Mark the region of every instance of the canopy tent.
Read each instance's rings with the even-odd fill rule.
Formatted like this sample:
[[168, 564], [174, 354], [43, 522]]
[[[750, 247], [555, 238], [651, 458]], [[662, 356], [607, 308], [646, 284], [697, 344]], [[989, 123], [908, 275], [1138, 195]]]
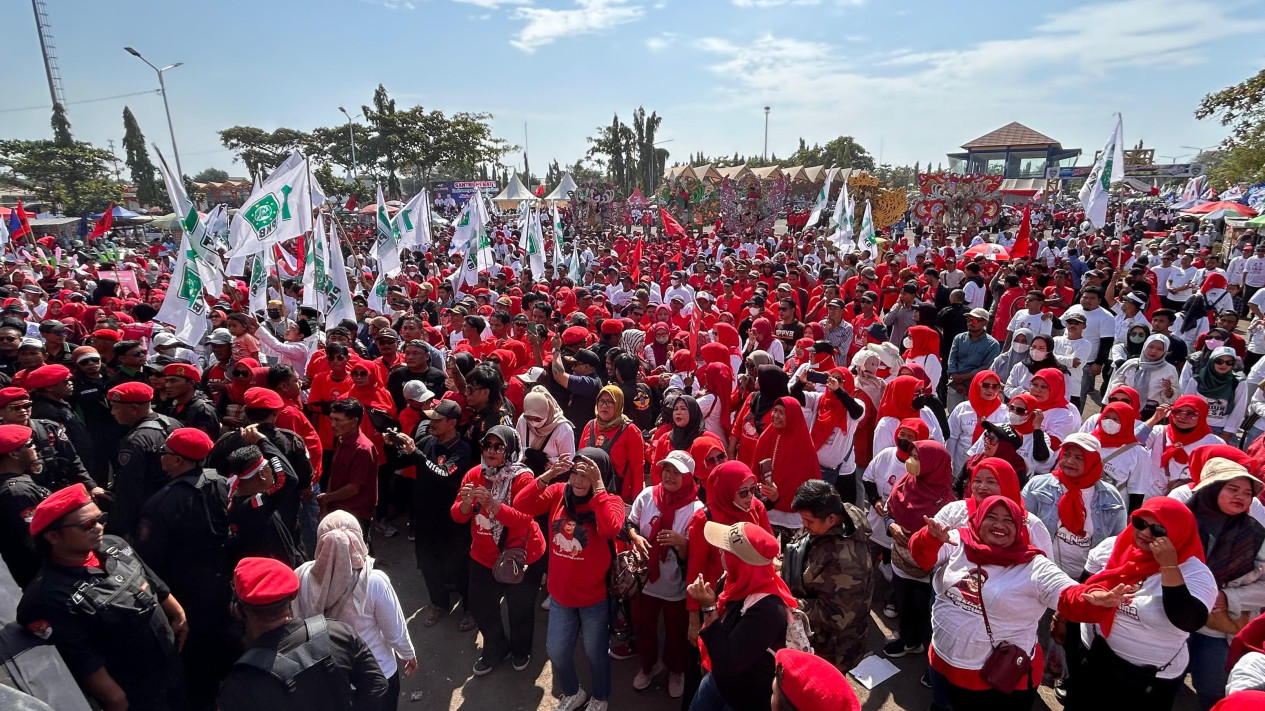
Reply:
[[[141, 216], [140, 214], [116, 205], [111, 212], [114, 219], [133, 219]], [[94, 220], [100, 219], [104, 214], [104, 212], [89, 215], [89, 219]]]
[[562, 177], [558, 185], [543, 199], [547, 201], [563, 200], [564, 201], [569, 199], [569, 194], [578, 188], [571, 173], [567, 170]]
[[1211, 215], [1218, 212], [1222, 216], [1227, 213], [1232, 213], [1242, 215], [1248, 217], [1252, 217], [1256, 215], [1256, 211], [1250, 207], [1241, 203], [1226, 201], [1216, 201], [1201, 204], [1190, 208], [1183, 212], [1188, 215]]
[[498, 208], [505, 209], [501, 203], [506, 203], [511, 207], [517, 206], [521, 201], [535, 199], [535, 197], [527, 187], [522, 182], [515, 172], [509, 185], [499, 194], [493, 198], [493, 202], [496, 203]]
[[767, 180], [774, 179], [784, 174], [778, 166], [766, 166], [768, 167], [756, 168], [751, 170], [752, 173], [761, 180]]
[[1032, 197], [1043, 190], [1046, 182], [1044, 178], [1012, 178], [1003, 180], [1001, 190], [1002, 194], [1024, 197]]
[[726, 167], [717, 170], [722, 179], [727, 179], [738, 180], [751, 172], [745, 163], [741, 165]]
[[[0, 206], [0, 217], [7, 220], [16, 208], [12, 208]], [[27, 219], [36, 218], [36, 213], [24, 209]]]
[[1261, 215], [1248, 220], [1245, 224], [1246, 227], [1253, 228], [1260, 228], [1265, 227], [1265, 215]]

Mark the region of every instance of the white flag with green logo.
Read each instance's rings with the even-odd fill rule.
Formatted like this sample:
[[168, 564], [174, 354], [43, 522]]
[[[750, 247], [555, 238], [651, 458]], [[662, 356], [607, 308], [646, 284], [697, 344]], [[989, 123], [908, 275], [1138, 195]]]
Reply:
[[249, 284], [249, 308], [252, 313], [266, 310], [268, 298], [267, 297], [269, 269], [268, 265], [267, 252], [261, 252], [253, 255]]
[[306, 159], [296, 150], [263, 183], [259, 188], [238, 211], [235, 220], [243, 223], [240, 241], [235, 243], [228, 254], [229, 258], [258, 253], [275, 244], [296, 238], [312, 229], [313, 191]]
[[553, 236], [553, 256], [552, 260], [555, 269], [555, 273], [559, 273], [567, 267], [566, 259], [562, 248], [564, 228], [558, 210], [557, 201], [552, 201], [552, 208]]
[[[249, 235], [249, 223], [242, 219], [234, 219], [230, 222], [227, 242], [228, 246], [226, 254], [231, 253], [234, 246], [243, 242]], [[237, 275], [244, 274], [246, 267], [246, 255], [229, 258], [225, 272], [226, 274]], [[245, 204], [250, 204], [259, 196], [262, 183], [261, 173], [255, 173], [252, 190]]]
[[208, 232], [220, 249], [227, 250], [229, 246], [228, 237], [228, 216], [226, 204], [220, 203], [215, 206], [208, 214], [205, 220]]
[[835, 216], [831, 219], [835, 224], [835, 230], [831, 237], [831, 241], [839, 252], [846, 253], [855, 250], [854, 236], [855, 202], [847, 195], [847, 186], [845, 182], [842, 187], [835, 208]]
[[826, 172], [827, 174], [822, 189], [819, 191], [816, 202], [806, 224], [807, 227], [812, 227], [816, 225], [829, 202], [829, 197], [834, 171], [828, 168]]
[[1079, 194], [1079, 198], [1084, 207], [1086, 219], [1097, 229], [1105, 225], [1111, 185], [1124, 179], [1124, 167], [1122, 125], [1122, 117], [1118, 114], [1116, 124], [1109, 140], [1098, 157]]
[[333, 326], [345, 319], [356, 320], [355, 311], [352, 301], [353, 293], [349, 285], [341, 244], [337, 236], [337, 223], [332, 223], [334, 236], [328, 241], [327, 246], [329, 270], [324, 283], [325, 287], [323, 312], [326, 325]]
[[867, 199], [861, 226], [861, 229], [858, 241], [858, 250], [868, 250], [872, 258], [878, 255], [877, 237], [872, 217], [871, 203]]
[[476, 195], [472, 195], [467, 201], [454, 228], [454, 235], [450, 245], [450, 255], [459, 252], [466, 253], [468, 244], [473, 241], [477, 232], [482, 229], [488, 220], [480, 189]]
[[573, 249], [568, 266], [568, 276], [576, 286], [582, 284], [583, 270], [580, 254], [578, 250], [579, 239], [575, 239], [573, 243]]
[[180, 249], [167, 293], [155, 320], [175, 326], [177, 338], [187, 343], [194, 344], [199, 342], [207, 327], [207, 303], [202, 297], [204, 290], [218, 297], [222, 289], [222, 271], [218, 255], [214, 250], [214, 241], [195, 207], [186, 194], [182, 180], [173, 175], [158, 147], [154, 145], [160, 170], [173, 208], [180, 219], [182, 230]]
[[545, 265], [543, 231], [539, 210], [532, 210], [527, 217], [525, 228], [520, 246], [523, 248], [534, 279], [539, 279], [543, 277]]
[[329, 278], [328, 265], [329, 264], [327, 239], [325, 227], [325, 215], [317, 215], [312, 233], [305, 243], [304, 271], [302, 277], [303, 293], [301, 305], [315, 308], [319, 311], [323, 310], [325, 303], [326, 282]]
[[376, 225], [376, 237], [372, 252], [378, 263], [378, 271], [380, 275], [393, 275], [401, 269], [401, 261], [399, 253], [400, 239], [400, 234], [396, 226], [388, 216], [386, 205], [381, 187], [378, 185], [377, 194]]
[[430, 204], [426, 190], [424, 189], [405, 204], [397, 214], [394, 219], [400, 238], [400, 247], [411, 249], [427, 249], [432, 244], [430, 217]]

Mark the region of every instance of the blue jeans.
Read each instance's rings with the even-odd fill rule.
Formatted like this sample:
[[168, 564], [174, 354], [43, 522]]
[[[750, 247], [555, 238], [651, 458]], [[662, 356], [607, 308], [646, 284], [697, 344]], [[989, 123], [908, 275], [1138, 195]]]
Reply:
[[702, 680], [690, 706], [688, 711], [734, 711], [732, 707], [726, 703], [720, 693], [712, 674], [708, 673]]
[[592, 678], [592, 697], [599, 699], [608, 699], [611, 692], [611, 663], [608, 653], [610, 629], [610, 609], [607, 600], [584, 608], [571, 608], [563, 606], [556, 599], [551, 601], [549, 610], [546, 645], [555, 678], [563, 695], [575, 694], [580, 687], [575, 664], [575, 650], [577, 637], [582, 635], [585, 653], [588, 659]]
[[1228, 678], [1226, 667], [1229, 651], [1229, 643], [1227, 639], [1208, 636], [1197, 632], [1190, 634], [1188, 642], [1189, 662], [1187, 669], [1198, 697], [1200, 708], [1206, 711], [1225, 695], [1225, 689]]

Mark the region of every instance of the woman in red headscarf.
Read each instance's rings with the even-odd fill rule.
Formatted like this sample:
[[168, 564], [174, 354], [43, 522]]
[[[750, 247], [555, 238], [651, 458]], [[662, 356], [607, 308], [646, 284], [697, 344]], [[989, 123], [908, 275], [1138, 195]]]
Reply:
[[[1098, 549], [1085, 566], [1091, 574], [1085, 584], [1110, 589], [1123, 585], [1136, 590], [1128, 608], [1093, 610], [1082, 635], [1089, 645], [1081, 661], [1070, 666], [1069, 693], [1063, 707], [1069, 711], [1106, 708], [1171, 709], [1188, 664], [1187, 638], [1203, 626], [1217, 596], [1216, 580], [1206, 564], [1195, 517], [1188, 507], [1168, 497], [1155, 497], [1145, 502], [1132, 516], [1132, 525]], [[1120, 673], [1149, 666], [1153, 670], [1150, 674]]]
[[[361, 430], [374, 444], [378, 454], [379, 465], [386, 464], [386, 450], [383, 436], [374, 425], [369, 410], [376, 410], [392, 420], [397, 416], [394, 402], [388, 391], [380, 382], [378, 369], [366, 361], [359, 361], [351, 366], [349, 373], [352, 382], [352, 386], [347, 396], [357, 399], [365, 409], [365, 415], [360, 421]], [[387, 488], [381, 487], [382, 478], [380, 475], [380, 499], [385, 499], [390, 487], [390, 479], [386, 480]]]
[[742, 363], [741, 342], [737, 329], [731, 323], [717, 322], [714, 328], [718, 342], [726, 347], [729, 353], [729, 358], [728, 362], [734, 372], [738, 371]]
[[228, 381], [220, 394], [217, 404], [217, 410], [223, 423], [230, 427], [239, 427], [246, 423], [242, 411], [245, 406], [245, 392], [255, 386], [254, 379], [254, 369], [260, 367], [259, 362], [253, 358], [243, 358], [233, 362]]
[[499, 365], [505, 385], [505, 397], [514, 407], [514, 412], [522, 413], [526, 389], [522, 381], [515, 376], [522, 370], [518, 368], [518, 360], [516, 354], [507, 348], [493, 350], [489, 360], [494, 361]]
[[[964, 499], [948, 503], [932, 518], [950, 529], [966, 526], [982, 502], [989, 497], [999, 495], [1016, 502], [1022, 509], [1023, 503], [1019, 479], [1013, 466], [1005, 460], [997, 457], [984, 457], [969, 468], [969, 479], [965, 488]], [[1050, 535], [1038, 518], [1025, 511], [1024, 523], [1032, 545], [1048, 556], [1052, 546]]]
[[940, 355], [940, 333], [935, 328], [921, 325], [916, 325], [909, 328], [904, 342], [905, 350], [902, 355], [903, 360], [907, 363], [920, 365], [934, 384], [939, 384], [943, 370]]
[[983, 370], [975, 374], [969, 387], [967, 401], [957, 405], [948, 417], [948, 436], [945, 443], [953, 459], [955, 473], [961, 472], [969, 455], [968, 450], [982, 436], [984, 431], [981, 423], [985, 421], [1000, 424], [1007, 422], [1007, 413], [1002, 396], [1002, 380], [993, 370]]
[[[1022, 506], [1003, 495], [993, 495], [979, 503], [966, 525], [953, 530], [929, 517], [926, 527], [913, 535], [910, 546], [917, 565], [935, 572], [932, 615], [935, 621], [930, 653], [932, 685], [944, 689], [953, 708], [1007, 711], [1030, 711], [1035, 701], [1045, 663], [1037, 637], [1039, 624], [1047, 609], [1055, 609], [1069, 619], [1081, 620], [1114, 608], [1126, 600], [1124, 587], [1103, 590], [1101, 586], [1081, 585], [1054, 566], [1030, 540]], [[993, 677], [986, 678], [983, 668], [1003, 642], [1013, 645], [1033, 658], [1029, 673], [1010, 688], [998, 688]]]
[[1162, 496], [1190, 479], [1189, 467], [1191, 454], [1196, 448], [1211, 444], [1225, 444], [1222, 440], [1213, 433], [1207, 422], [1209, 409], [1207, 400], [1197, 395], [1183, 395], [1175, 401], [1169, 413], [1168, 425], [1156, 425], [1146, 444], [1152, 465], [1150, 475], [1145, 487], [1131, 492], [1142, 495], [1146, 499], [1156, 496]]
[[780, 399], [771, 410], [771, 426], [762, 433], [757, 441], [755, 457], [762, 480], [761, 486], [762, 494], [771, 505], [769, 516], [778, 537], [788, 541], [802, 526], [802, 518], [790, 507], [795, 494], [805, 481], [821, 477], [815, 446], [800, 404], [795, 398], [788, 396]]
[[1082, 423], [1082, 416], [1075, 406], [1070, 405], [1066, 395], [1066, 373], [1056, 368], [1042, 368], [1033, 375], [1027, 391], [1036, 401], [1036, 408], [1042, 412], [1042, 428], [1051, 439], [1052, 448], [1057, 449], [1059, 445], [1068, 435], [1078, 431]]
[[663, 372], [668, 366], [672, 356], [670, 344], [671, 336], [671, 329], [665, 321], [659, 321], [651, 329], [651, 340], [640, 355], [646, 362], [652, 374], [656, 371]]
[[[702, 387], [697, 399], [703, 414], [705, 430], [715, 436], [722, 444], [727, 443], [727, 437], [733, 423], [731, 409], [734, 384], [733, 372], [727, 363], [727, 349], [722, 356], [724, 362], [710, 361], [695, 371], [695, 384]], [[711, 343], [707, 346], [720, 346], [715, 343]]]
[[922, 419], [927, 425], [930, 433], [930, 439], [943, 440], [942, 430], [936, 416], [926, 406], [927, 397], [925, 383], [918, 377], [908, 375], [895, 377], [885, 388], [878, 409], [878, 420], [874, 432], [872, 452], [875, 456], [884, 449], [893, 446], [895, 439], [895, 431], [901, 420], [912, 418]]
[[[1136, 416], [1131, 404], [1118, 402], [1106, 404], [1091, 434], [1101, 445], [1101, 455], [1105, 480], [1115, 486], [1128, 501], [1131, 489], [1144, 485], [1150, 465], [1146, 451], [1137, 440], [1135, 425]], [[1136, 480], [1135, 484], [1130, 485], [1131, 480]], [[1141, 504], [1141, 498], [1136, 504]]]

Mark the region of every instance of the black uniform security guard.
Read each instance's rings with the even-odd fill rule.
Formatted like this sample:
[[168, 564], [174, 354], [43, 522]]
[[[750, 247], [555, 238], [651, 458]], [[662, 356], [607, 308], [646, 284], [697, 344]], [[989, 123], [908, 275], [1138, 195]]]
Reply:
[[19, 425], [0, 425], [0, 555], [19, 586], [25, 588], [39, 570], [41, 561], [28, 531], [36, 506], [50, 494], [49, 490], [37, 484], [28, 473], [37, 461], [35, 450], [31, 445], [30, 429]]
[[94, 348], [83, 346], [75, 350], [76, 374], [72, 379], [74, 391], [68, 402], [86, 426], [92, 446], [86, 450], [76, 447], [83, 462], [94, 479], [103, 483], [108, 481], [114, 443], [123, 430], [112, 417], [106, 398], [108, 389], [101, 374], [103, 363], [100, 355]]
[[33, 400], [23, 388], [10, 387], [0, 390], [0, 423], [29, 427], [32, 433], [32, 441], [39, 455], [39, 462], [31, 473], [34, 480], [43, 487], [54, 491], [73, 484], [82, 483], [94, 496], [104, 492], [88, 473], [63, 427], [55, 421], [31, 418]]
[[183, 711], [187, 705], [177, 649], [188, 629], [183, 610], [162, 580], [149, 569], [124, 539], [103, 534], [102, 515], [83, 487], [77, 484], [52, 494], [36, 508], [30, 528], [45, 556], [42, 568], [26, 589], [17, 609], [17, 621], [33, 634], [54, 644], [79, 684], [108, 711], [125, 708], [131, 711]]
[[185, 363], [170, 363], [162, 369], [167, 382], [164, 405], [160, 412], [177, 420], [184, 426], [202, 430], [213, 440], [219, 436], [221, 430], [220, 419], [215, 406], [198, 388], [202, 375], [196, 366]]
[[306, 711], [378, 711], [389, 686], [367, 645], [347, 625], [318, 616], [303, 621], [291, 618], [291, 603], [300, 586], [296, 573], [277, 560], [266, 558], [245, 558], [238, 565], [234, 573], [235, 607], [245, 625], [250, 646], [223, 682], [218, 699], [219, 708], [228, 711], [278, 711], [285, 708]]
[[153, 390], [147, 383], [127, 382], [111, 388], [108, 394], [112, 414], [117, 422], [129, 428], [120, 441], [114, 460], [114, 475], [112, 486], [114, 497], [108, 529], [112, 534], [130, 536], [135, 532], [141, 507], [147, 500], [167, 483], [168, 477], [162, 470], [160, 459], [167, 436], [181, 425], [171, 418], [151, 411]]
[[83, 419], [70, 404], [69, 399], [73, 397], [74, 387], [71, 370], [63, 365], [49, 364], [36, 369], [27, 375], [22, 385], [30, 391], [32, 402], [31, 418], [49, 420], [63, 427], [69, 440], [82, 460], [83, 454], [91, 449], [93, 442]]

